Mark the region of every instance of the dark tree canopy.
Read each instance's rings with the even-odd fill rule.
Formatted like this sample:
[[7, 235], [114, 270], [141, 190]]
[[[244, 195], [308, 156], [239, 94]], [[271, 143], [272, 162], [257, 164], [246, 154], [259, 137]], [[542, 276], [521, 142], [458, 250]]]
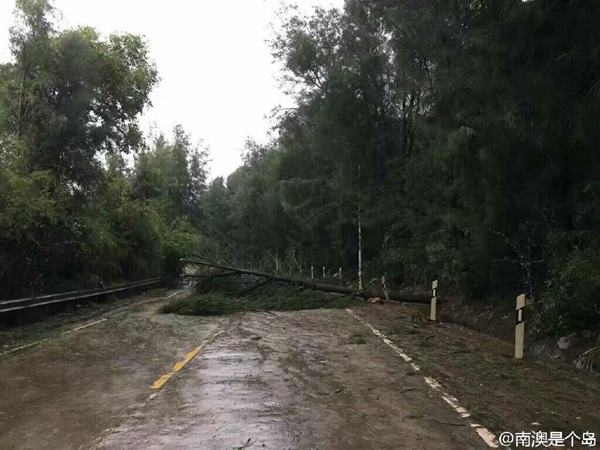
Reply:
[[599, 227], [600, 131], [600, 5], [593, 1], [470, 1], [348, 0], [343, 11], [318, 9], [305, 18], [291, 12], [272, 42], [273, 56], [285, 67], [281, 79], [298, 104], [277, 114], [278, 139], [265, 147], [249, 146], [243, 167], [230, 177], [224, 190], [222, 184], [211, 185], [206, 198], [220, 198], [219, 227], [229, 242], [250, 261], [267, 261], [293, 253], [303, 266], [345, 267], [347, 272], [356, 272], [357, 226], [361, 216], [366, 270], [372, 278], [386, 273], [405, 285], [426, 285], [435, 277], [467, 296], [510, 298], [521, 291], [534, 297], [540, 331], [598, 325], [600, 305], [593, 293], [600, 279]]
[[[144, 140], [137, 121], [146, 108], [159, 76], [142, 37], [126, 34], [103, 37], [90, 27], [57, 31], [54, 10], [49, 0], [19, 0], [11, 41], [13, 62], [0, 65], [0, 283], [2, 296], [49, 289], [88, 278], [127, 279], [158, 273], [178, 274], [180, 256], [197, 252], [215, 261], [248, 267], [308, 274], [311, 265], [356, 276], [359, 219], [362, 227], [362, 252], [367, 280], [385, 274], [398, 284], [424, 287], [437, 277], [446, 288], [469, 298], [510, 299], [522, 291], [533, 297], [537, 330], [547, 332], [600, 325], [600, 150], [600, 2], [591, 0], [558, 1], [456, 0], [347, 0], [342, 10], [317, 8], [305, 17], [287, 9], [281, 27], [270, 43], [274, 59], [282, 66], [281, 86], [295, 99], [295, 106], [273, 112], [275, 137], [266, 144], [248, 138], [242, 156], [243, 164], [227, 178], [207, 179], [208, 151], [178, 126], [170, 134]], [[128, 164], [126, 154], [135, 154], [135, 164]]]
[[[105, 38], [89, 27], [59, 31], [55, 30], [56, 12], [49, 0], [17, 0], [16, 25], [11, 30], [12, 62], [0, 66], [0, 297], [60, 290], [83, 285], [95, 287], [99, 280], [107, 282], [133, 279], [159, 274], [177, 274], [181, 257], [201, 239], [195, 226], [200, 219], [199, 200], [207, 188], [207, 153], [204, 148], [194, 146], [181, 126], [175, 128], [172, 142], [163, 137], [147, 147], [138, 124], [138, 118], [150, 104], [149, 95], [158, 80], [157, 69], [149, 57], [146, 43], [141, 37], [129, 34], [112, 35]], [[130, 169], [124, 157], [128, 154], [138, 154], [136, 166]]]

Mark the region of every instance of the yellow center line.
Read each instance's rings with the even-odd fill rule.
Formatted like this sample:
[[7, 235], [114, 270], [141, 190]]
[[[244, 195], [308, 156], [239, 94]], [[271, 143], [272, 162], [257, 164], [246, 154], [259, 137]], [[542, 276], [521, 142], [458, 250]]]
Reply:
[[206, 344], [202, 344], [202, 345], [196, 348], [192, 351], [186, 354], [185, 359], [184, 357], [185, 362], [187, 362], [194, 358], [201, 350], [204, 346]]
[[151, 389], [160, 389], [175, 373], [180, 371], [183, 367], [195, 357], [209, 341], [205, 341], [204, 343], [185, 355], [184, 360], [176, 363], [175, 364], [170, 372], [161, 376], [161, 377], [150, 386]]
[[173, 373], [169, 373], [169, 374], [162, 375], [159, 379], [150, 386], [151, 389], [159, 389], [171, 378], [172, 374]]
[[178, 362], [174, 365], [172, 370], [176, 372], [180, 371], [185, 365], [185, 361], [183, 362]]

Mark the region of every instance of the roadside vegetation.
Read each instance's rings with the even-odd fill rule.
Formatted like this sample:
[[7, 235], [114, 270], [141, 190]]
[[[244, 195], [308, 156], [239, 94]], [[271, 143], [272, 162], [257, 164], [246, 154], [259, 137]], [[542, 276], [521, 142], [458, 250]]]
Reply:
[[160, 79], [155, 65], [149, 58], [147, 43], [139, 36], [126, 33], [102, 37], [94, 28], [65, 29], [49, 0], [17, 0], [15, 23], [10, 33], [12, 59], [0, 64], [0, 299], [97, 286], [159, 275], [179, 276], [179, 259], [192, 248], [201, 247], [203, 239], [198, 230], [200, 215], [199, 201], [207, 182], [206, 147], [192, 143], [182, 127], [177, 126], [169, 137], [160, 133], [144, 138], [138, 124], [139, 115], [150, 106], [149, 95]]
[[341, 10], [318, 10], [306, 17], [289, 10], [281, 32], [271, 41], [275, 57], [283, 66], [282, 80], [295, 97], [297, 107], [275, 112], [278, 138], [263, 146], [249, 141], [243, 166], [226, 179], [213, 180], [203, 200], [208, 212], [207, 234], [226, 248], [236, 248], [223, 257], [239, 267], [257, 266], [308, 275], [313, 264], [319, 277], [323, 265], [332, 274], [341, 266], [356, 282], [359, 217], [361, 222], [365, 281], [387, 275], [390, 284], [428, 289], [433, 279], [439, 279], [441, 292], [471, 301], [478, 299], [493, 305], [514, 305], [515, 296], [523, 292], [529, 297], [528, 329], [542, 335], [600, 328], [600, 304], [596, 292], [600, 286], [600, 131], [596, 120], [600, 115], [600, 9], [595, 1], [558, 2], [554, 1], [351, 1]]
[[[263, 144], [247, 139], [242, 165], [226, 179], [208, 180], [207, 149], [177, 126], [170, 135], [142, 136], [138, 122], [160, 77], [142, 38], [128, 33], [103, 37], [92, 28], [60, 29], [50, 0], [18, 0], [15, 27], [11, 30], [12, 60], [0, 65], [0, 298], [162, 275], [176, 277], [181, 271], [180, 258], [192, 254], [228, 265], [309, 276], [311, 265], [332, 275], [340, 266], [353, 284], [357, 279], [358, 227], [360, 219], [365, 282], [387, 275], [390, 285], [424, 290], [437, 278], [445, 295], [453, 293], [469, 301], [480, 298], [493, 305], [511, 304], [520, 292], [529, 295], [528, 328], [542, 335], [600, 328], [600, 223], [600, 57], [600, 10], [597, 1], [377, 1], [347, 0], [343, 9], [317, 9], [305, 17], [292, 8], [282, 12], [283, 23], [270, 43], [275, 60], [282, 65], [281, 81], [297, 105], [273, 111], [274, 139]], [[321, 306], [320, 294], [297, 293], [277, 285], [278, 295], [265, 291], [245, 301], [269, 310]], [[218, 306], [181, 305], [182, 311], [227, 310], [212, 295]]]
[[231, 280], [226, 280], [213, 279], [208, 282], [199, 283], [196, 287], [194, 293], [184, 298], [174, 300], [163, 305], [160, 310], [163, 313], [171, 313], [185, 315], [198, 315], [202, 316], [223, 315], [246, 311], [264, 312], [277, 311], [293, 311], [324, 308], [345, 308], [358, 305], [364, 305], [364, 300], [359, 298], [333, 294], [324, 292], [307, 290], [284, 283], [266, 283], [253, 277], [241, 276]]

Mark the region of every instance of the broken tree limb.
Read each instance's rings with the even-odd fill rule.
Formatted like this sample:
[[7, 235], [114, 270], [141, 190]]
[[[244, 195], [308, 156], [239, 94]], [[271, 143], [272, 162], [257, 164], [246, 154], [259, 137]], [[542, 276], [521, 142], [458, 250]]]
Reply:
[[[308, 280], [296, 277], [265, 273], [260, 271], [230, 267], [209, 262], [191, 259], [182, 259], [187, 263], [200, 265], [213, 268], [266, 278], [275, 281], [298, 284], [307, 289], [350, 295], [361, 297], [366, 299], [374, 297], [384, 297], [383, 292], [372, 290], [358, 290], [344, 286], [340, 286], [318, 283]], [[431, 299], [429, 294], [416, 294], [397, 292], [388, 292], [389, 299], [393, 301], [413, 303], [429, 304]]]
[[225, 277], [235, 275], [239, 275], [239, 273], [235, 272], [225, 272], [227, 273], [206, 274], [187, 274], [183, 275], [186, 277], [193, 278], [212, 278]]

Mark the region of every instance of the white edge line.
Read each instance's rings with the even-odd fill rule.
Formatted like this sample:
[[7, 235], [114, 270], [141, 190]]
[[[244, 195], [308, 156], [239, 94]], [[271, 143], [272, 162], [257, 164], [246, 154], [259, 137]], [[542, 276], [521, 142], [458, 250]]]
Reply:
[[[444, 391], [441, 384], [431, 377], [423, 377], [424, 382], [431, 388], [440, 393], [442, 399], [449, 405], [464, 419], [471, 417], [471, 414], [463, 407], [459, 403], [456, 397], [451, 396]], [[390, 347], [407, 362], [412, 361], [412, 358], [406, 354], [388, 338], [364, 319], [349, 309], [345, 309], [349, 314], [364, 325], [371, 329], [374, 334], [382, 339], [384, 343]], [[469, 422], [469, 424], [477, 433], [482, 440], [491, 448], [499, 448], [499, 445], [494, 434], [480, 424]], [[416, 363], [410, 363], [411, 367], [417, 372], [420, 368]], [[510, 450], [508, 446], [503, 448]]]
[[49, 340], [49, 338], [48, 338], [28, 344], [11, 349], [0, 353], [0, 356], [2, 356], [21, 350], [40, 344], [42, 342]]
[[[0, 356], [2, 356], [32, 347], [47, 341], [52, 340], [52, 338], [46, 338], [38, 341], [14, 348], [0, 353]], [[81, 330], [106, 321], [109, 319], [103, 319], [98, 321], [87, 324], [73, 329], [62, 332], [61, 335], [65, 335], [75, 331]]]
[[70, 331], [76, 331], [84, 329], [100, 323], [102, 323], [108, 320], [107, 318], [99, 320], [98, 321], [87, 324], [76, 328]]
[[[45, 339], [21, 346], [0, 353], [0, 356], [2, 356], [32, 347], [41, 343], [53, 339], [51, 338], [45, 338]], [[67, 330], [61, 333], [61, 335], [66, 335], [71, 333], [77, 331], [102, 323], [108, 320], [108, 318], [105, 318], [73, 329]], [[170, 298], [184, 291], [185, 290], [181, 290], [174, 293], [166, 298]], [[109, 317], [112, 318], [125, 314], [124, 312], [113, 315]]]

